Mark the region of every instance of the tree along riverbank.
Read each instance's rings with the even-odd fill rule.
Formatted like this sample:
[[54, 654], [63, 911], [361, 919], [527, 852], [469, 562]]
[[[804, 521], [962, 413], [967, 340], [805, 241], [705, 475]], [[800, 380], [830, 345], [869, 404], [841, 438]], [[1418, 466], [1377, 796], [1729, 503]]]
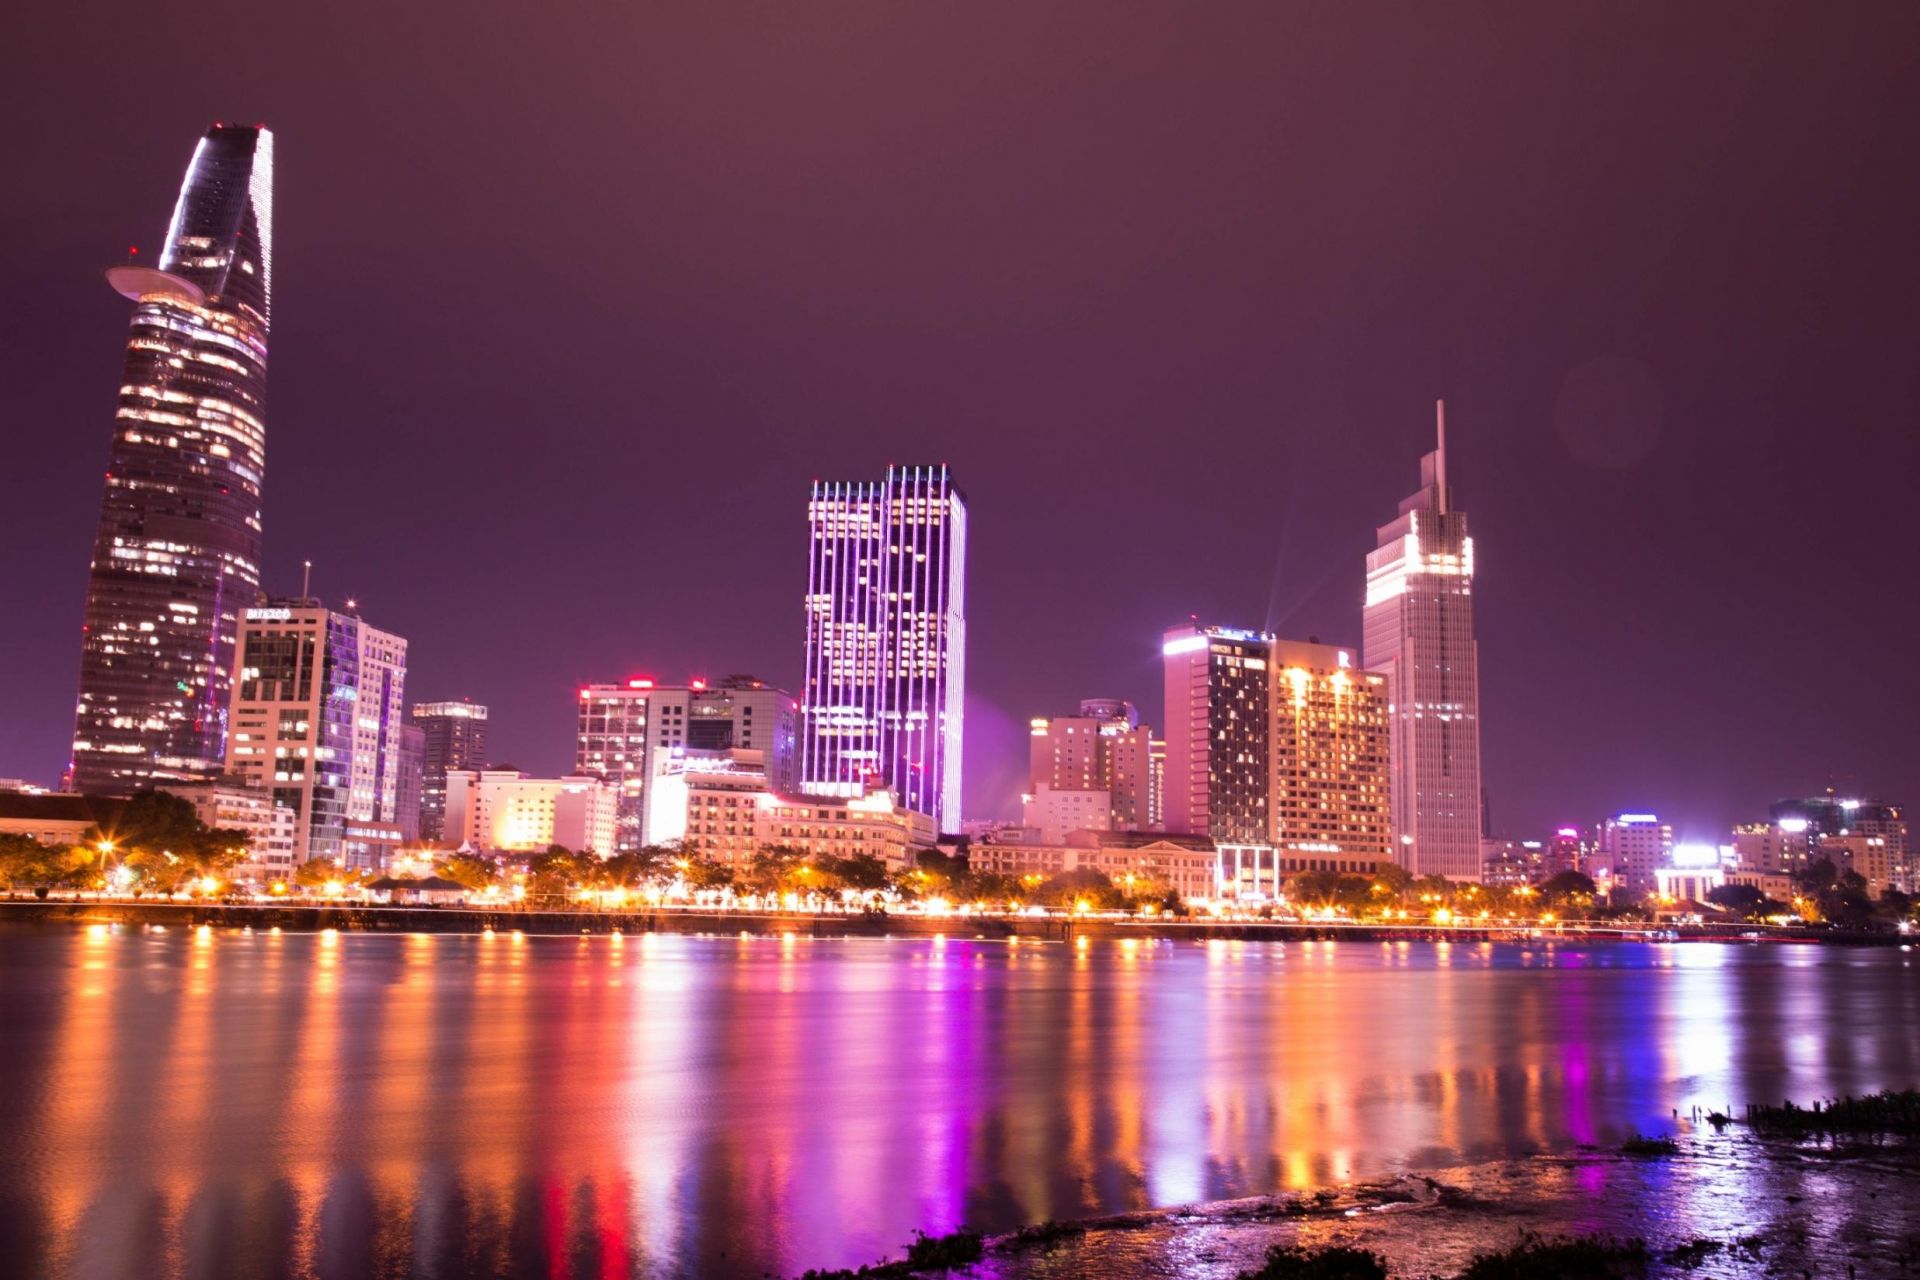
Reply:
[[88, 924], [111, 923], [147, 926], [444, 933], [519, 932], [530, 934], [639, 933], [1020, 938], [1048, 941], [1110, 938], [1389, 941], [1682, 941], [1827, 943], [1845, 945], [1911, 945], [1911, 937], [1893, 933], [1847, 933], [1829, 930], [1708, 927], [1661, 929], [1563, 924], [1551, 927], [1398, 925], [1203, 918], [1183, 919], [1070, 915], [761, 912], [682, 909], [553, 910], [287, 903], [178, 902], [81, 898], [0, 901], [0, 923]]

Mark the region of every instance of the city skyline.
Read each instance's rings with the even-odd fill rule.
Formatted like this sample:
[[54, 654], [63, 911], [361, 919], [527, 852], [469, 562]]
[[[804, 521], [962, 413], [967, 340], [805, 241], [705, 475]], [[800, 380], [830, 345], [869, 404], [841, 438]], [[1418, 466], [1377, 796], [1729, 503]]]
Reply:
[[[511, 231], [588, 165], [580, 149], [544, 159], [498, 114], [478, 144], [436, 152], [444, 184], [408, 178], [421, 146], [455, 137], [452, 119], [425, 114], [411, 140], [308, 83], [187, 89], [152, 121], [122, 85], [66, 118], [62, 149], [113, 157], [88, 173], [26, 139], [35, 172], [74, 174], [69, 217], [11, 210], [34, 329], [8, 357], [23, 416], [63, 427], [27, 437], [7, 494], [8, 590], [32, 601], [3, 641], [10, 666], [43, 675], [0, 729], [0, 773], [55, 780], [72, 696], [78, 593], [124, 316], [82, 278], [134, 241], [149, 258], [157, 208], [178, 191], [180, 139], [242, 101], [280, 134], [282, 242], [266, 588], [285, 593], [309, 555], [323, 596], [355, 595], [415, 647], [414, 693], [488, 702], [503, 751], [540, 774], [564, 772], [571, 736], [550, 709], [579, 684], [614, 673], [754, 670], [793, 688], [796, 503], [813, 477], [872, 474], [889, 458], [946, 458], [976, 504], [968, 812], [1014, 814], [1026, 721], [1092, 692], [1133, 698], [1154, 722], [1155, 642], [1165, 624], [1192, 614], [1356, 641], [1355, 559], [1425, 436], [1425, 404], [1443, 394], [1489, 585], [1478, 596], [1492, 828], [1517, 834], [1620, 810], [1657, 810], [1683, 832], [1755, 817], [1775, 798], [1822, 787], [1901, 798], [1920, 769], [1898, 717], [1861, 717], [1796, 658], [1799, 592], [1850, 599], [1892, 581], [1881, 625], [1911, 630], [1916, 605], [1882, 533], [1916, 446], [1886, 424], [1912, 419], [1916, 391], [1903, 351], [1913, 247], [1889, 233], [1915, 206], [1874, 104], [1893, 72], [1879, 49], [1846, 37], [1803, 99], [1722, 92], [1778, 76], [1800, 41], [1789, 26], [1756, 35], [1748, 64], [1708, 90], [1673, 74], [1711, 46], [1710, 22], [1683, 17], [1664, 48], [1634, 54], [1658, 87], [1610, 122], [1624, 150], [1555, 149], [1538, 184], [1472, 139], [1531, 156], [1541, 136], [1593, 137], [1570, 89], [1541, 88], [1537, 127], [1502, 116], [1524, 75], [1512, 57], [1441, 41], [1338, 152], [1305, 137], [1286, 142], [1288, 181], [1229, 175], [1222, 189], [1131, 188], [1101, 153], [1068, 160], [1086, 192], [1137, 192], [1125, 219], [1040, 181], [1062, 135], [1010, 142], [1026, 163], [981, 192], [1028, 216], [971, 230], [881, 184], [887, 214], [926, 213], [894, 242], [799, 203], [842, 262], [824, 277], [787, 226], [739, 223], [739, 205], [640, 129], [634, 143], [709, 215], [709, 236], [617, 174], [603, 203], [622, 214], [590, 276]], [[413, 341], [409, 307], [367, 307], [367, 279], [407, 300], [468, 297], [476, 237], [492, 237], [543, 291], [579, 297], [578, 355], [438, 314], [439, 343]], [[687, 486], [617, 510], [573, 497], [587, 459], [685, 475], [720, 438], [734, 440], [735, 524]], [[1415, 102], [1440, 112], [1484, 194], [1441, 181], [1392, 139]], [[1280, 210], [1257, 235], [1228, 222], [1218, 248], [1151, 237], [1195, 203]], [[706, 116], [700, 140], [753, 180], [788, 190], [794, 173], [750, 144], [744, 117]], [[482, 162], [528, 161], [538, 179], [466, 228], [497, 189], [477, 183]], [[637, 561], [654, 587], [586, 610], [587, 587]], [[1217, 64], [1215, 107], [1251, 82], [1203, 22], [1195, 34]], [[1102, 66], [1073, 65], [1064, 102], [1105, 102], [1118, 81]], [[395, 201], [393, 226], [444, 226], [444, 244], [373, 231], [373, 192]], [[963, 152], [936, 150], [928, 178], [943, 198], [969, 187]], [[1706, 141], [1721, 166], [1707, 198], [1673, 164]], [[565, 447], [525, 453], [507, 432], [536, 419]], [[903, 52], [885, 31], [836, 55], [859, 63]], [[1852, 191], [1810, 231], [1806, 187]], [[830, 136], [817, 103], [782, 126], [814, 144]], [[1350, 73], [1356, 52], [1311, 27], [1301, 38]], [[1490, 88], [1468, 101], [1429, 91], [1480, 72]], [[450, 463], [439, 440], [456, 425], [481, 447]], [[1415, 242], [1424, 270], [1366, 268]], [[500, 617], [484, 612], [500, 567], [516, 571]], [[1193, 141], [1190, 118], [1174, 116], [1154, 148]], [[1913, 674], [1894, 669], [1889, 704], [1914, 704]], [[1636, 175], [1631, 201], [1600, 180], [1612, 168]], [[1572, 44], [1542, 54], [1579, 83]], [[881, 147], [884, 126], [855, 127], [850, 146]], [[1700, 122], [1670, 142], [1654, 126], [1677, 117]], [[1115, 51], [1120, 66], [1141, 65], [1145, 37]], [[1325, 245], [1324, 267], [1287, 248]], [[1731, 96], [1749, 116], [1700, 107]]]

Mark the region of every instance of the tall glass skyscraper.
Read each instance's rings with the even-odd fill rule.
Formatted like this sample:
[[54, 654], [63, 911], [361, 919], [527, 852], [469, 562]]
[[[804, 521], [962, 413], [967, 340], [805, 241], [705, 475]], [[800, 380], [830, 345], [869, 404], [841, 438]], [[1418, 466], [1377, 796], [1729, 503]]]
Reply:
[[125, 264], [106, 273], [114, 288], [135, 302], [101, 516], [90, 568], [71, 778], [75, 790], [123, 795], [151, 784], [218, 773], [224, 760], [238, 617], [258, 594], [264, 457], [264, 401], [271, 295], [273, 142], [265, 127], [216, 124], [201, 138], [185, 177], [156, 267]]
[[156, 267], [112, 267], [107, 280], [135, 303], [100, 519], [88, 581], [70, 783], [84, 793], [125, 794], [154, 783], [218, 773], [227, 755], [227, 718], [238, 617], [259, 592], [259, 498], [267, 453], [267, 334], [273, 294], [273, 134], [258, 125], [214, 125], [194, 151]]
[[960, 830], [965, 637], [966, 503], [945, 467], [890, 467], [880, 483], [815, 483], [809, 506], [809, 579], [806, 603], [806, 661], [801, 714], [801, 790], [818, 795], [857, 796], [877, 777], [903, 806], [935, 818], [944, 833]]
[[1438, 448], [1422, 459], [1420, 491], [1401, 503], [1399, 518], [1378, 528], [1378, 547], [1367, 556], [1362, 665], [1389, 678], [1390, 794], [1396, 857], [1412, 873], [1476, 881], [1481, 873], [1481, 790], [1476, 647], [1473, 618], [1474, 549], [1465, 514], [1453, 508], [1447, 472], [1443, 405], [1437, 411]]

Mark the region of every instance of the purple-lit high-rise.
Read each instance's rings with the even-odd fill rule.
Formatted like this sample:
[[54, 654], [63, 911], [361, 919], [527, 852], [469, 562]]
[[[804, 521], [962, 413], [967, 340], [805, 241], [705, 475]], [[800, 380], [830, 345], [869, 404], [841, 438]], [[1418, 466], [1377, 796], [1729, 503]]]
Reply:
[[85, 792], [128, 793], [152, 783], [217, 774], [224, 762], [238, 615], [258, 596], [264, 454], [264, 405], [271, 285], [273, 141], [265, 127], [214, 125], [198, 144], [177, 201], [156, 268], [129, 264], [108, 271], [111, 285], [135, 303], [88, 589], [71, 770], [73, 787]]
[[945, 833], [960, 830], [962, 714], [965, 678], [965, 591], [966, 503], [945, 466], [890, 467], [880, 483], [815, 483], [809, 507], [809, 576], [806, 603], [806, 655], [801, 732], [801, 785], [810, 794], [859, 796], [876, 777], [907, 807], [935, 818]]

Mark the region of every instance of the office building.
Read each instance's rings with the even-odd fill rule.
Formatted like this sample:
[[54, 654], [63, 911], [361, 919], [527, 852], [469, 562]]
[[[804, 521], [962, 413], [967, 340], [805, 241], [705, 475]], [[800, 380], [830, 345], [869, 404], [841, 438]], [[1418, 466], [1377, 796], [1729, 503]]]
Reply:
[[446, 779], [448, 771], [482, 769], [487, 763], [488, 707], [464, 700], [417, 703], [410, 711], [411, 723], [423, 732], [418, 840], [432, 844], [444, 843], [443, 832], [446, 807]]
[[425, 744], [426, 736], [424, 729], [417, 724], [410, 723], [401, 725], [399, 767], [397, 781], [395, 822], [405, 843], [420, 842], [421, 811], [423, 800]]
[[155, 267], [131, 263], [108, 270], [108, 283], [135, 303], [86, 595], [79, 688], [68, 782], [81, 793], [127, 795], [157, 783], [216, 776], [225, 764], [238, 616], [259, 594], [265, 439], [264, 405], [271, 293], [273, 140], [263, 126], [214, 125], [197, 145]]
[[1591, 845], [1583, 829], [1577, 826], [1567, 825], [1557, 828], [1546, 844], [1545, 864], [1542, 869], [1543, 881], [1565, 872], [1586, 873], [1592, 853]]
[[1030, 723], [1030, 770], [1023, 805], [1025, 823], [1050, 842], [1075, 829], [1135, 831], [1156, 830], [1162, 822], [1159, 759], [1151, 729], [1140, 724], [1134, 704], [1118, 699], [1083, 700], [1077, 715], [1034, 719]]
[[407, 642], [368, 624], [351, 608], [336, 612], [311, 599], [288, 599], [246, 609], [241, 616], [228, 771], [296, 813], [295, 863], [326, 857], [356, 869], [379, 870], [403, 837], [398, 823]]
[[943, 833], [961, 830], [961, 772], [965, 675], [965, 587], [966, 501], [945, 467], [890, 467], [880, 483], [814, 483], [808, 510], [809, 545], [804, 682], [801, 700], [801, 790], [810, 795], [853, 797], [872, 791], [874, 778], [906, 808], [932, 816]]
[[1471, 881], [1479, 876], [1483, 794], [1480, 775], [1477, 664], [1473, 609], [1474, 549], [1465, 514], [1454, 506], [1448, 479], [1444, 412], [1440, 412], [1437, 449], [1421, 460], [1421, 489], [1402, 503], [1397, 518], [1378, 529], [1378, 547], [1367, 556], [1363, 635], [1364, 668], [1387, 677], [1390, 700], [1392, 821], [1396, 857], [1411, 873]]
[[1600, 823], [1588, 874], [1595, 882], [1598, 891], [1611, 897], [1615, 895], [1638, 896], [1656, 891], [1656, 869], [1672, 865], [1673, 837], [1671, 827], [1661, 822], [1657, 815], [1645, 813], [1623, 813]]
[[732, 675], [712, 683], [697, 678], [680, 685], [664, 685], [640, 676], [618, 684], [596, 684], [580, 689], [577, 707], [575, 773], [605, 778], [619, 794], [619, 814], [614, 844], [616, 851], [630, 851], [664, 840], [647, 826], [647, 791], [653, 778], [667, 771], [675, 757], [686, 752], [756, 751], [763, 754], [768, 775], [782, 791], [795, 791], [796, 703], [790, 694], [752, 676]]
[[443, 842], [482, 853], [538, 853], [556, 844], [572, 851], [606, 856], [614, 850], [619, 795], [612, 785], [596, 777], [576, 775], [560, 778], [535, 778], [513, 769], [456, 770], [448, 770]]

